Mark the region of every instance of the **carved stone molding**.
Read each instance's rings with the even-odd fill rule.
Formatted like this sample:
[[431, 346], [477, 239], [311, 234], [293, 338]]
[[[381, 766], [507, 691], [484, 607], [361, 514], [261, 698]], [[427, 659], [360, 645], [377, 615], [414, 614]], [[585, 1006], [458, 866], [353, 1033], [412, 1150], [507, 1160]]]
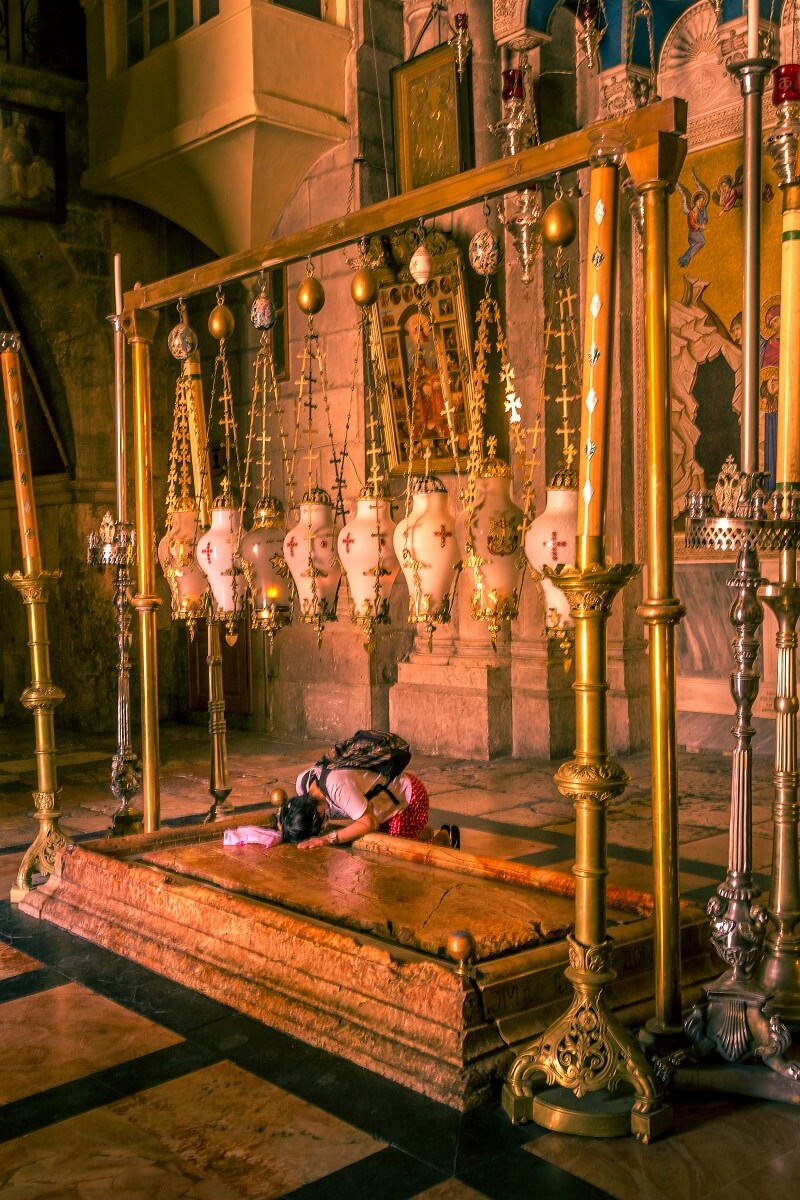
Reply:
[[492, 0], [492, 20], [494, 36], [498, 45], [507, 45], [512, 49], [523, 51], [532, 49], [550, 41], [550, 35], [530, 28], [526, 24], [528, 4], [528, 0]]
[[629, 113], [647, 103], [650, 85], [650, 74], [646, 69], [632, 65], [623, 65], [599, 73], [601, 115], [610, 117], [621, 116]]

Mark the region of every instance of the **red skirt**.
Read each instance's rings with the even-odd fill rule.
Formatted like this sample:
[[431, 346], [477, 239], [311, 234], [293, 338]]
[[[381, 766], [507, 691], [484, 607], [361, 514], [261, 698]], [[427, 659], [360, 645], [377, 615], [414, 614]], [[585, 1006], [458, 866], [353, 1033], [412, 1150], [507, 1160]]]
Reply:
[[429, 807], [429, 797], [424, 784], [413, 774], [406, 772], [407, 778], [411, 781], [412, 787], [411, 800], [407, 807], [400, 812], [391, 817], [389, 821], [380, 826], [380, 832], [386, 833], [390, 835], [412, 839], [418, 839], [428, 823]]

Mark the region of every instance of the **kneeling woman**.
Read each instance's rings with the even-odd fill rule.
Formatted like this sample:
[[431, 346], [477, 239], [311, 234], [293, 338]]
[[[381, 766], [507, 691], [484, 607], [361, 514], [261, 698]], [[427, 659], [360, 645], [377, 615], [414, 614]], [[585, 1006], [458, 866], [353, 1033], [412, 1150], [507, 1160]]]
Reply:
[[[321, 767], [311, 767], [300, 773], [296, 783], [297, 795], [286, 800], [280, 810], [279, 818], [284, 841], [294, 842], [302, 851], [329, 844], [348, 844], [368, 833], [379, 831], [395, 836], [419, 840], [431, 840], [432, 832], [428, 826], [429, 798], [424, 784], [414, 775], [405, 772], [389, 784], [382, 783], [381, 778], [369, 772], [341, 769], [328, 770], [321, 787]], [[344, 820], [348, 823], [322, 834], [323, 827], [331, 820]], [[452, 836], [447, 839], [447, 844], [453, 844]]]

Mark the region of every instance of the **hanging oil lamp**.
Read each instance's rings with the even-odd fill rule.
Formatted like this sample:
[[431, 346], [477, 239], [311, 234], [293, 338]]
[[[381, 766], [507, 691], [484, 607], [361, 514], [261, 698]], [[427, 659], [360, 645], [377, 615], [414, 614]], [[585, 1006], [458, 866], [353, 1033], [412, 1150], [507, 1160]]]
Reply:
[[[541, 245], [541, 219], [542, 211], [540, 191], [536, 186], [506, 195], [497, 213], [512, 239], [520, 262], [524, 284], [532, 283], [534, 264]], [[504, 109], [504, 117], [491, 128], [491, 132], [500, 138], [503, 156], [508, 157], [539, 143], [538, 124], [535, 108], [527, 106], [523, 72], [519, 67], [503, 71], [502, 97]]]
[[488, 455], [479, 465], [473, 480], [473, 495], [461, 526], [461, 542], [466, 566], [471, 569], [473, 584], [471, 607], [473, 619], [487, 623], [494, 649], [501, 622], [517, 617], [525, 563], [524, 555], [520, 553], [523, 511], [511, 498], [512, 473], [510, 467], [496, 456], [497, 439], [491, 436], [487, 439]]
[[564, 592], [555, 586], [550, 576], [562, 565], [574, 563], [578, 515], [578, 476], [572, 469], [564, 469], [555, 473], [546, 490], [546, 503], [543, 512], [529, 525], [524, 538], [525, 555], [543, 592], [545, 613], [545, 632], [549, 640], [557, 641], [565, 650], [570, 644], [573, 636], [573, 624], [568, 600]]
[[[336, 620], [337, 595], [342, 573], [336, 550], [335, 507], [328, 492], [314, 481], [314, 463], [318, 456], [313, 448], [315, 439], [314, 414], [317, 407], [314, 388], [319, 382], [328, 413], [324, 365], [313, 320], [325, 303], [325, 294], [309, 260], [306, 277], [297, 290], [297, 303], [308, 319], [297, 400], [296, 425], [299, 429], [305, 408], [307, 477], [306, 489], [299, 507], [298, 521], [288, 530], [283, 543], [283, 553], [297, 593], [300, 622], [314, 625], [320, 645], [325, 623]], [[334, 454], [337, 487], [341, 490], [341, 472], [338, 455]]]
[[454, 50], [456, 70], [459, 83], [462, 81], [468, 59], [472, 50], [472, 41], [469, 31], [468, 13], [464, 12], [454, 13], [454, 28], [448, 43]]
[[362, 628], [366, 637], [366, 647], [370, 650], [374, 649], [375, 626], [389, 621], [389, 594], [401, 568], [392, 542], [396, 526], [392, 516], [390, 494], [384, 481], [373, 480], [362, 489], [356, 502], [356, 513], [344, 526], [338, 536], [338, 557], [346, 576], [351, 603], [351, 621]]
[[399, 522], [394, 533], [394, 548], [409, 591], [409, 623], [423, 625], [429, 636], [429, 647], [436, 626], [450, 621], [453, 598], [461, 565], [461, 558], [456, 537], [456, 522], [449, 510], [447, 490], [439, 477], [426, 473], [411, 483], [411, 507], [404, 519]]
[[196, 542], [201, 528], [199, 507], [192, 493], [192, 473], [189, 405], [192, 385], [184, 364], [197, 347], [196, 335], [187, 322], [185, 305], [181, 302], [178, 306], [180, 320], [168, 335], [168, 346], [173, 356], [181, 362], [181, 374], [177, 377], [172, 437], [168, 476], [167, 511], [167, 529], [158, 546], [157, 556], [170, 590], [172, 620], [185, 620], [189, 634], [193, 639], [197, 621], [205, 615], [208, 580], [196, 561]]
[[337, 595], [342, 573], [336, 550], [336, 531], [334, 521], [334, 507], [330, 496], [325, 489], [315, 485], [306, 490], [299, 508], [299, 518], [283, 538], [283, 554], [294, 583], [300, 608], [300, 620], [315, 627], [320, 638], [325, 623], [336, 620]]
[[[215, 407], [221, 404], [222, 412], [219, 423], [223, 430], [223, 453], [225, 470], [219, 495], [213, 504], [210, 529], [197, 540], [197, 560], [208, 580], [211, 592], [210, 618], [225, 623], [227, 643], [232, 646], [237, 640], [237, 624], [245, 612], [246, 588], [238, 556], [242, 527], [242, 513], [233, 500], [230, 474], [235, 468], [241, 483], [231, 382], [225, 343], [234, 331], [234, 318], [220, 291], [208, 322], [209, 331], [219, 342], [219, 351], [216, 357], [209, 409], [208, 427], [210, 435]], [[206, 470], [210, 455], [207, 450], [205, 461]]]
[[605, 31], [606, 23], [604, 19], [605, 15], [601, 0], [580, 0], [577, 10], [577, 15], [579, 27], [577, 33], [578, 46], [583, 50], [589, 70], [594, 70], [597, 64], [599, 45]]
[[548, 640], [557, 642], [565, 653], [570, 650], [574, 636], [574, 625], [565, 593], [555, 586], [551, 577], [562, 565], [574, 563], [578, 513], [578, 477], [571, 465], [578, 455], [574, 442], [581, 385], [576, 373], [579, 355], [574, 307], [578, 296], [571, 288], [568, 267], [563, 258], [563, 251], [577, 236], [577, 218], [565, 198], [557, 176], [554, 200], [543, 215], [543, 234], [548, 243], [556, 249], [553, 279], [547, 304], [541, 394], [545, 393], [545, 376], [549, 370], [558, 379], [559, 391], [548, 400], [561, 408], [561, 422], [556, 431], [562, 439], [561, 464], [547, 486], [545, 509], [528, 526], [524, 536], [525, 555], [543, 592], [545, 613], [545, 632]]
[[[250, 591], [252, 628], [266, 633], [270, 651], [277, 631], [291, 622], [291, 588], [289, 572], [283, 554], [283, 541], [287, 531], [283, 503], [272, 494], [272, 463], [268, 450], [271, 439], [268, 433], [269, 405], [273, 400], [276, 413], [280, 406], [270, 334], [276, 319], [275, 306], [266, 292], [266, 281], [262, 280], [261, 290], [251, 306], [251, 322], [261, 333], [254, 369], [254, 386], [250, 414], [245, 471], [244, 496], [248, 494], [254, 443], [257, 451], [255, 465], [260, 468], [260, 497], [254, 506], [252, 529], [241, 538], [238, 556]], [[257, 413], [260, 427], [255, 430]]]
[[499, 242], [488, 225], [489, 205], [484, 202], [484, 215], [488, 224], [471, 239], [469, 254], [471, 266], [485, 279], [484, 294], [477, 314], [468, 483], [463, 495], [464, 513], [458, 524], [461, 548], [465, 564], [472, 572], [472, 618], [487, 623], [494, 649], [501, 622], [517, 615], [524, 568], [524, 556], [520, 553], [523, 512], [511, 498], [511, 468], [496, 457], [497, 439], [492, 436], [486, 440], [487, 453], [484, 457], [485, 392], [489, 379], [489, 358], [492, 349], [490, 331], [494, 325], [496, 348], [500, 362], [500, 374], [510, 426], [519, 424], [521, 404], [514, 385], [514, 371], [508, 359], [507, 343], [498, 302], [491, 292], [491, 281], [499, 266], [501, 258]]
[[[389, 488], [380, 460], [385, 458], [385, 449], [379, 436], [378, 401], [371, 358], [366, 355], [366, 405], [369, 416], [367, 427], [369, 442], [367, 453], [371, 466], [367, 482], [357, 498], [355, 514], [343, 527], [338, 536], [338, 554], [349, 592], [351, 621], [362, 628], [365, 635], [365, 648], [370, 652], [374, 651], [376, 626], [389, 622], [389, 595], [400, 568], [393, 544], [394, 523]], [[361, 346], [370, 344], [370, 309], [379, 295], [377, 279], [370, 267], [362, 266], [354, 275], [351, 287], [353, 299], [361, 310]]]

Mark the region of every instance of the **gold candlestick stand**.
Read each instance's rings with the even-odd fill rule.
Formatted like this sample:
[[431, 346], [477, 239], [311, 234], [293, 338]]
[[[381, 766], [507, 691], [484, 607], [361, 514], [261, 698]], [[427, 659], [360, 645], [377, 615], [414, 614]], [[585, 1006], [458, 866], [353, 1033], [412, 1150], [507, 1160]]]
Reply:
[[[569, 1010], [517, 1056], [503, 1090], [503, 1107], [514, 1123], [531, 1119], [556, 1131], [604, 1137], [631, 1132], [645, 1143], [672, 1128], [672, 1111], [662, 1102], [660, 1086], [634, 1036], [612, 1017], [603, 994], [616, 977], [606, 919], [607, 803], [623, 793], [629, 778], [608, 753], [606, 696], [608, 691], [606, 629], [615, 596], [639, 570], [635, 565], [606, 563], [604, 529], [606, 506], [615, 279], [617, 267], [617, 233], [618, 171], [609, 150], [604, 161], [599, 146], [593, 158], [604, 163], [592, 169], [589, 208], [590, 226], [580, 471], [580, 499], [576, 567], [558, 570], [550, 575], [568, 598], [575, 627], [576, 750], [574, 759], [561, 766], [554, 779], [561, 794], [574, 798], [576, 811], [575, 932], [569, 938], [569, 966], [565, 973], [574, 993]], [[557, 1086], [549, 1091], [534, 1093], [534, 1081]], [[623, 1082], [631, 1086], [633, 1094], [614, 1095]]]
[[[760, 596], [774, 612], [777, 622], [778, 679], [774, 705], [776, 714], [776, 746], [774, 780], [772, 881], [765, 942], [757, 974], [760, 983], [770, 995], [765, 1011], [786, 1021], [800, 1022], [800, 865], [798, 861], [798, 779], [797, 746], [797, 623], [800, 616], [800, 587], [797, 581], [797, 552], [794, 544], [780, 554], [778, 582], [763, 588]], [[766, 144], [781, 186], [783, 200], [781, 301], [783, 331], [780, 350], [777, 488], [782, 500], [780, 518], [796, 522], [800, 517], [800, 101], [785, 101], [778, 106], [778, 122]]]
[[160, 797], [156, 614], [161, 601], [155, 592], [155, 556], [150, 549], [155, 543], [152, 482], [152, 426], [150, 372], [150, 348], [158, 321], [158, 313], [134, 309], [123, 313], [123, 327], [132, 349], [132, 365], [135, 463], [136, 539], [140, 551], [137, 557], [137, 593], [131, 601], [139, 616], [139, 640], [141, 669], [143, 823], [145, 832], [152, 832], [160, 828]]
[[[222, 662], [221, 621], [212, 614], [210, 598], [207, 616], [207, 658], [209, 689], [208, 712], [209, 716], [210, 756], [209, 791], [213, 800], [204, 821], [212, 822], [234, 812], [234, 806], [227, 800], [232, 789], [229, 775]], [[188, 400], [191, 453], [196, 496], [200, 507], [200, 523], [207, 524], [210, 520], [213, 500], [207, 456], [207, 425], [204, 404], [199, 352], [195, 351], [184, 363], [184, 371], [192, 382]]]
[[127, 458], [124, 341], [121, 314], [109, 316], [114, 332], [116, 475], [117, 518], [115, 522], [108, 512], [101, 523], [99, 533], [89, 534], [87, 559], [90, 566], [115, 568], [115, 586], [114, 605], [117, 618], [117, 749], [112, 761], [111, 789], [118, 806], [113, 816], [108, 836], [122, 836], [143, 831], [143, 814], [130, 804], [141, 785], [142, 768], [131, 742], [130, 703], [130, 676], [132, 571], [136, 562], [136, 545], [134, 532], [127, 520]]
[[50, 662], [47, 617], [47, 594], [61, 572], [43, 570], [39, 541], [20, 368], [20, 338], [15, 332], [2, 332], [0, 336], [0, 352], [24, 570], [4, 577], [20, 594], [27, 613], [32, 682], [21, 694], [21, 702], [33, 714], [34, 722], [37, 789], [33, 794], [36, 820], [40, 823], [37, 835], [23, 857], [10, 896], [12, 902], [19, 903], [31, 888], [34, 875], [50, 875], [56, 856], [70, 841], [59, 827], [60, 790], [57, 785], [56, 756], [53, 712], [65, 694], [53, 683]]
[[234, 805], [227, 799], [232, 789], [229, 774], [227, 748], [227, 732], [222, 671], [222, 659], [220, 621], [209, 614], [207, 623], [209, 683], [209, 702], [210, 766], [209, 789], [213, 801], [204, 821], [211, 822], [235, 812]]
[[668, 195], [677, 181], [686, 153], [686, 140], [664, 132], [652, 147], [629, 150], [626, 161], [641, 209], [644, 262], [645, 333], [647, 408], [647, 585], [649, 593], [637, 611], [649, 629], [651, 772], [653, 823], [655, 1014], [639, 1037], [649, 1050], [667, 1050], [683, 1039], [680, 964], [680, 922], [675, 628], [686, 611], [674, 594], [672, 450], [672, 413], [669, 280], [668, 275]]
[[[756, 978], [768, 916], [756, 901], [761, 893], [752, 876], [752, 710], [759, 691], [758, 631], [763, 619], [759, 550], [780, 554], [782, 582], [765, 593], [778, 618], [779, 682], [776, 709], [779, 715], [776, 767], [776, 828], [783, 827], [783, 854], [791, 841], [787, 828], [796, 809], [796, 751], [792, 744], [797, 701], [793, 684], [796, 607], [793, 566], [799, 536], [800, 493], [776, 491], [770, 515], [758, 465], [758, 408], [762, 93], [764, 81], [774, 64], [764, 58], [737, 63], [731, 70], [738, 75], [744, 100], [743, 313], [743, 362], [744, 392], [741, 426], [741, 470], [730, 457], [723, 466], [714, 492], [691, 493], [686, 526], [687, 547], [737, 552], [736, 568], [728, 583], [734, 594], [730, 610], [735, 668], [729, 679], [736, 712], [727, 875], [708, 905], [712, 945], [728, 969], [706, 990], [707, 1002], [694, 1008], [684, 1024], [695, 1054], [679, 1051], [658, 1063], [660, 1072], [677, 1086], [722, 1090], [796, 1102], [800, 1099], [800, 1065], [784, 1059], [792, 1039], [787, 1029], [769, 1007], [770, 991]], [[707, 1064], [696, 1061], [714, 1053], [718, 1061]]]

